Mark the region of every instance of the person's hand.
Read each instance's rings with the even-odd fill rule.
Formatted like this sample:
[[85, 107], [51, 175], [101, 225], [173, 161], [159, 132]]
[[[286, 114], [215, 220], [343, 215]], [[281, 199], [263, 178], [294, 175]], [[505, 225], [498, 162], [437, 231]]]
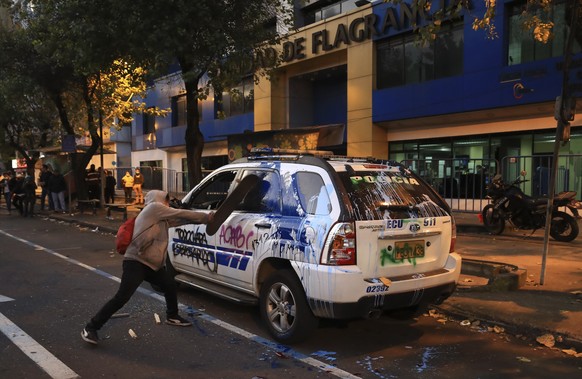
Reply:
[[208, 214], [208, 217], [207, 224], [212, 223], [214, 219], [214, 212], [212, 212]]

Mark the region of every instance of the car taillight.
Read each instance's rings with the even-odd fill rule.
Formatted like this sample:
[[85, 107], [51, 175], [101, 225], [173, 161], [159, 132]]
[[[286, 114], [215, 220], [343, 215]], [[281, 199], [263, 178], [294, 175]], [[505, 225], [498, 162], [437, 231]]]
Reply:
[[356, 265], [356, 238], [354, 224], [352, 223], [339, 223], [334, 226], [331, 232], [328, 244], [327, 255], [322, 254], [322, 264], [335, 265]]
[[451, 253], [455, 252], [456, 234], [456, 223], [454, 218], [451, 214], [451, 220], [452, 226], [451, 237], [449, 253]]

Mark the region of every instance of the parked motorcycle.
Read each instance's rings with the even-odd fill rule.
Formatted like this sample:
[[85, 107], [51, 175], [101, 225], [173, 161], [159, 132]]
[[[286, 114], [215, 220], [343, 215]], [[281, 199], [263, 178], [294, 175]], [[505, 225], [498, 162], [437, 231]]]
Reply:
[[[487, 189], [487, 196], [492, 199], [492, 203], [484, 207], [482, 211], [482, 220], [487, 230], [492, 234], [500, 234], [504, 231], [506, 220], [519, 229], [534, 230], [545, 228], [546, 220], [546, 212], [549, 199], [545, 197], [535, 198], [528, 196], [519, 188], [519, 184], [526, 182], [525, 178], [526, 172], [522, 171], [521, 175], [513, 183], [506, 185], [500, 175], [496, 175]], [[566, 191], [558, 194], [554, 197], [550, 230], [550, 234], [556, 241], [569, 242], [575, 239], [579, 233], [579, 226], [577, 221], [580, 217], [578, 211], [582, 208], [582, 204], [575, 199], [576, 191]], [[571, 214], [558, 210], [563, 207], [567, 208]]]

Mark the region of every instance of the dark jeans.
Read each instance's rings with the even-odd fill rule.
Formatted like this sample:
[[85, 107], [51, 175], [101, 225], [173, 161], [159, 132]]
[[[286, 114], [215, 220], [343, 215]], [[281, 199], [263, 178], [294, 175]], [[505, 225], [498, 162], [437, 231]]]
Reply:
[[12, 205], [17, 209], [22, 216], [24, 210], [23, 207], [24, 195], [20, 194], [16, 194], [12, 199]]
[[104, 199], [105, 203], [114, 203], [115, 188], [105, 188], [104, 191]]
[[23, 216], [27, 217], [28, 216], [32, 217], [34, 213], [34, 209], [35, 203], [36, 198], [34, 197], [25, 197], [23, 201]]
[[45, 210], [45, 200], [48, 196], [49, 210], [54, 210], [54, 206], [52, 197], [50, 192], [46, 186], [45, 185], [42, 189], [40, 202], [41, 210]]
[[12, 193], [10, 192], [5, 192], [4, 195], [8, 212], [11, 212], [12, 206], [12, 200], [11, 202]]
[[87, 325], [88, 329], [98, 330], [109, 320], [111, 316], [125, 305], [130, 299], [140, 285], [144, 280], [160, 287], [164, 293], [166, 304], [166, 313], [168, 317], [174, 316], [178, 314], [177, 287], [173, 276], [167, 271], [165, 267], [157, 271], [153, 270], [147, 266], [137, 261], [123, 260], [123, 271], [120, 285], [117, 292], [99, 311], [91, 320]]
[[133, 187], [124, 187], [125, 201], [126, 204], [131, 203], [133, 190]]

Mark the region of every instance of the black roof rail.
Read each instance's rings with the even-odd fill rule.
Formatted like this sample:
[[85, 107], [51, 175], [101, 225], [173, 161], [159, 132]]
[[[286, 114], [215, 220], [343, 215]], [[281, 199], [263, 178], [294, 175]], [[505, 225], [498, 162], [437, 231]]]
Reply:
[[322, 156], [333, 155], [333, 152], [329, 151], [317, 150], [288, 149], [280, 148], [272, 148], [268, 147], [260, 148], [255, 147], [250, 150], [251, 156], [277, 155], [303, 155]]
[[269, 147], [257, 148], [256, 147], [251, 149], [249, 156], [243, 157], [249, 160], [298, 160], [302, 157], [308, 157], [310, 156], [320, 158], [329, 161], [344, 161], [352, 163], [364, 163], [377, 164], [388, 163], [393, 166], [401, 166], [398, 162], [391, 160], [375, 158], [370, 156], [366, 157], [356, 157], [340, 155], [335, 155], [332, 151], [318, 150], [286, 149], [280, 148], [271, 148]]

